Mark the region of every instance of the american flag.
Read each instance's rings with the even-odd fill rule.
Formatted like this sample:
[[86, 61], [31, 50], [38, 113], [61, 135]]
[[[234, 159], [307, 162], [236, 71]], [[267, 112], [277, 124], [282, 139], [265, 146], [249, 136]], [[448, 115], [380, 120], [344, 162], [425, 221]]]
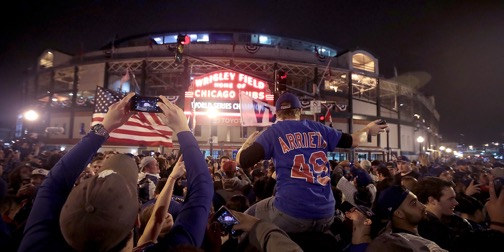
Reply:
[[[164, 124], [158, 116], [155, 113], [139, 112], [132, 116], [125, 124], [111, 132], [107, 143], [111, 143], [127, 145], [150, 146], [158, 146], [173, 147], [172, 138], [172, 130]], [[94, 112], [92, 118], [92, 126], [103, 121], [104, 116], [107, 112], [110, 105], [120, 100], [124, 95], [118, 92], [117, 92], [97, 86]]]

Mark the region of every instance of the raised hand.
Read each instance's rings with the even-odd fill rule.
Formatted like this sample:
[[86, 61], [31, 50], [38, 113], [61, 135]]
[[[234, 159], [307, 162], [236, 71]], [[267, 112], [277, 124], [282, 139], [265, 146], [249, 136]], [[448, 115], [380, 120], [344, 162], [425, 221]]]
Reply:
[[110, 132], [123, 125], [135, 112], [130, 111], [128, 104], [130, 100], [135, 94], [134, 92], [129, 93], [119, 101], [111, 105], [108, 109], [108, 111], [104, 117], [102, 124], [107, 131]]
[[171, 172], [170, 177], [172, 177], [175, 179], [177, 179], [183, 175], [185, 175], [184, 174], [186, 170], [183, 159], [182, 155], [181, 154], [176, 164], [173, 169], [172, 174]]
[[366, 127], [368, 130], [368, 134], [372, 135], [373, 136], [377, 135], [381, 132], [384, 132], [385, 130], [388, 126], [386, 123], [380, 124], [379, 123], [383, 121], [380, 119], [378, 119], [368, 124]]
[[188, 124], [187, 119], [182, 109], [170, 102], [167, 98], [163, 96], [159, 96], [162, 101], [156, 104], [162, 109], [163, 113], [159, 115], [159, 116], [167, 126], [171, 128], [175, 132], [173, 133], [178, 133], [184, 131], [190, 131]]
[[485, 206], [487, 212], [490, 219], [490, 228], [496, 230], [504, 232], [504, 210], [503, 212], [504, 206], [504, 187], [502, 187], [500, 192], [495, 192], [494, 182], [492, 179], [489, 184], [489, 193], [490, 197]]
[[471, 196], [475, 194], [480, 192], [480, 184], [479, 184], [473, 179], [467, 187], [465, 191], [465, 194], [469, 196]]

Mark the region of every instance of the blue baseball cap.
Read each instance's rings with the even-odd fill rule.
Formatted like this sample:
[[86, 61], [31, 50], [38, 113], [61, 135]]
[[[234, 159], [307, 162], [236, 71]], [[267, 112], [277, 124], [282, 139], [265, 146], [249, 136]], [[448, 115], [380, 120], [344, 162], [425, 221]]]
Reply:
[[397, 162], [411, 162], [409, 158], [406, 156], [398, 156], [397, 158]]
[[355, 179], [356, 177], [357, 186], [362, 187], [364, 187], [368, 185], [373, 183], [373, 180], [369, 173], [364, 170], [360, 169], [352, 169], [351, 171], [354, 177]]
[[380, 192], [378, 197], [375, 203], [375, 206], [382, 218], [390, 219], [392, 216], [394, 211], [398, 209], [399, 207], [409, 194], [409, 190], [406, 189], [398, 185], [394, 185], [387, 188]]
[[297, 96], [294, 95], [294, 94], [286, 92], [286, 93], [281, 94], [277, 101], [276, 102], [276, 111], [287, 109], [302, 108], [301, 105], [301, 103]]

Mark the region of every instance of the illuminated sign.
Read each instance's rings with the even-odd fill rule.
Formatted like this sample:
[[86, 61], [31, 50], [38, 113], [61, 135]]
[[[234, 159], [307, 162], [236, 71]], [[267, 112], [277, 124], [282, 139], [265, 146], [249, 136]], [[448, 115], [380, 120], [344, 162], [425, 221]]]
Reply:
[[[235, 122], [237, 120], [229, 120], [229, 118], [235, 118], [240, 116], [240, 104], [239, 100], [240, 92], [244, 92], [249, 96], [253, 98], [267, 103], [273, 105], [274, 101], [274, 95], [270, 90], [266, 81], [257, 78], [246, 74], [228, 70], [221, 70], [194, 77], [189, 89], [185, 94], [185, 109], [187, 114], [191, 113], [195, 111], [197, 115], [206, 115], [208, 108], [215, 108], [218, 112], [218, 117], [222, 118], [218, 121], [223, 121], [223, 118], [228, 118], [227, 122], [231, 121]], [[207, 116], [198, 116], [205, 121]]]

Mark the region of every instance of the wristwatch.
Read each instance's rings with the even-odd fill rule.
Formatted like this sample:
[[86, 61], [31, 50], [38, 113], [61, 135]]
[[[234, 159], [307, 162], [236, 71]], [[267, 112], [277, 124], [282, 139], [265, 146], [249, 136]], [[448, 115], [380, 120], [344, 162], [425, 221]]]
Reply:
[[92, 132], [97, 135], [105, 137], [107, 139], [109, 137], [109, 133], [108, 132], [104, 127], [102, 124], [94, 124], [96, 125], [92, 126], [91, 131]]

